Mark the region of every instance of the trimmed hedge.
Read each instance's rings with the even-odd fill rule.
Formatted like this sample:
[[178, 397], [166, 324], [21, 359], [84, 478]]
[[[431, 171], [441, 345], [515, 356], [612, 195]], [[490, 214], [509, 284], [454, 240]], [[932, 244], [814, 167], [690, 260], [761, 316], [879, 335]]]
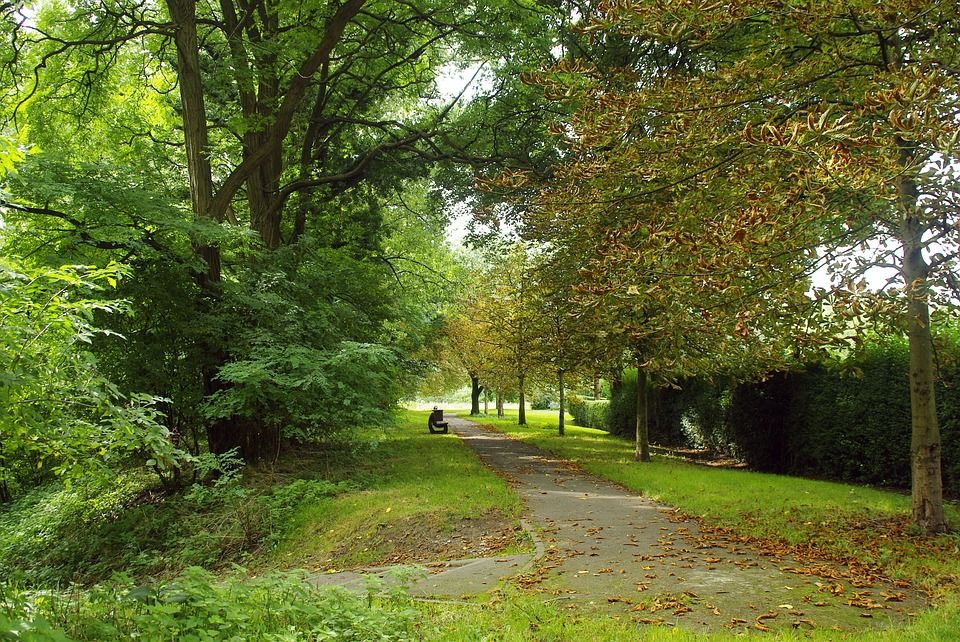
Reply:
[[610, 402], [605, 400], [585, 400], [575, 395], [568, 396], [567, 409], [573, 417], [574, 425], [605, 430], [609, 430], [609, 422], [608, 415], [610, 406]]
[[[689, 403], [690, 395], [683, 392], [688, 388], [682, 390], [664, 389], [654, 389], [650, 391], [649, 404], [649, 439], [653, 443], [665, 446], [674, 446], [687, 445], [689, 441], [685, 436], [682, 427], [682, 417]], [[636, 428], [635, 422], [637, 371], [632, 368], [624, 371], [621, 385], [614, 391], [610, 403], [608, 430], [615, 434], [633, 439]], [[688, 386], [696, 385], [691, 381]]]
[[[774, 374], [762, 382], [736, 385], [722, 381], [710, 383], [693, 379], [679, 381], [679, 389], [660, 389], [651, 394], [650, 441], [669, 446], [705, 447], [742, 458], [752, 468], [763, 471], [816, 477], [902, 488], [910, 487], [911, 412], [908, 376], [909, 356], [905, 340], [877, 341], [858, 354], [837, 363], [811, 365], [795, 372]], [[942, 469], [945, 493], [960, 497], [960, 341], [941, 341], [939, 346], [940, 380], [936, 390], [942, 442]], [[626, 371], [622, 386], [611, 401], [609, 413], [610, 431], [630, 438], [634, 435], [635, 371]]]

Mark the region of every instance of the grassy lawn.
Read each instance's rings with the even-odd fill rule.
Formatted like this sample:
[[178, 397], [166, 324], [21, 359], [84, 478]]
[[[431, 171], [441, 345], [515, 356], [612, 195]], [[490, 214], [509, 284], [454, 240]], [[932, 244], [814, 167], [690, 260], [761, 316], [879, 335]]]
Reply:
[[[529, 593], [510, 587], [466, 600], [427, 601], [401, 596], [372, 601], [334, 598], [299, 587], [300, 580], [272, 575], [276, 568], [336, 569], [372, 563], [406, 553], [425, 538], [440, 537], [438, 557], [460, 557], [460, 550], [442, 547], [444, 536], [476, 521], [480, 533], [488, 523], [515, 525], [523, 505], [505, 481], [487, 469], [455, 435], [429, 435], [424, 411], [403, 411], [394, 428], [370, 428], [352, 456], [306, 454], [243, 473], [242, 486], [194, 504], [173, 496], [172, 501], [115, 485], [124, 498], [147, 497], [147, 503], [116, 499], [92, 488], [89, 494], [110, 507], [92, 511], [89, 497], [48, 489], [43, 501], [59, 501], [40, 531], [18, 535], [18, 524], [36, 520], [39, 504], [26, 501], [1, 513], [0, 559], [7, 563], [34, 558], [23, 570], [55, 562], [66, 570], [101, 558], [103, 578], [112, 569], [132, 569], [127, 547], [139, 547], [143, 570], [170, 577], [189, 563], [222, 569], [217, 578], [176, 579], [201, 594], [196, 618], [222, 619], [222, 613], [237, 613], [238, 622], [261, 607], [257, 595], [290, 594], [294, 611], [285, 630], [306, 630], [306, 616], [326, 622], [330, 613], [353, 613], [344, 630], [367, 631], [352, 639], [368, 639], [369, 631], [397, 628], [388, 639], [521, 641], [530, 640], [729, 640], [731, 634], [706, 634], [642, 624], [588, 611], [571, 611], [547, 595]], [[908, 629], [844, 635], [829, 631], [771, 633], [766, 639], [863, 640], [950, 640], [960, 628], [955, 588], [959, 574], [956, 536], [927, 540], [909, 538], [901, 529], [910, 499], [900, 494], [852, 486], [697, 466], [664, 459], [642, 466], [633, 462], [631, 444], [598, 431], [569, 426], [566, 438], [557, 438], [555, 412], [528, 411], [529, 426], [517, 428], [514, 417], [479, 420], [577, 462], [581, 467], [675, 506], [709, 524], [764, 539], [803, 545], [811, 540], [826, 551], [882, 564], [891, 573], [932, 589], [942, 607], [922, 613]], [[143, 627], [184, 626], [160, 608], [146, 620], [141, 603], [131, 599], [124, 585], [105, 589], [64, 594], [66, 602], [47, 614], [79, 640], [110, 639], [95, 631], [123, 607], [131, 623], [141, 617]], [[281, 509], [281, 519], [262, 521], [259, 541], [230, 558], [207, 557], [242, 535], [244, 525]], [[224, 572], [236, 560], [260, 576], [253, 580]], [[68, 498], [76, 512], [62, 510]], [[146, 540], [146, 530], [155, 531], [154, 541]], [[960, 523], [954, 506], [950, 518]]]
[[[291, 518], [287, 536], [266, 563], [286, 567], [317, 567], [336, 569], [378, 562], [398, 547], [416, 545], [412, 538], [453, 531], [463, 520], [502, 519], [518, 523], [523, 504], [506, 482], [480, 463], [476, 455], [453, 434], [429, 434], [426, 427], [429, 411], [401, 411], [397, 426], [384, 431], [376, 449], [347, 470], [331, 471], [334, 475], [360, 480], [362, 489], [302, 506]], [[460, 551], [448, 550], [445, 554], [455, 559]]]
[[[896, 640], [905, 639], [930, 640], [955, 639], [960, 626], [960, 534], [929, 538], [911, 536], [908, 524], [910, 497], [905, 494], [853, 485], [697, 465], [657, 456], [649, 464], [639, 465], [633, 458], [633, 443], [597, 430], [568, 425], [566, 437], [557, 436], [557, 417], [554, 411], [527, 411], [528, 426], [516, 426], [516, 413], [508, 411], [506, 418], [480, 417], [475, 420], [570, 460], [590, 472], [672, 506], [699, 519], [703, 525], [754, 538], [766, 546], [790, 546], [799, 553], [839, 560], [855, 560], [880, 567], [892, 578], [906, 580], [929, 592], [940, 608], [924, 613], [909, 629], [890, 632], [889, 636], [874, 632], [861, 639]], [[688, 634], [659, 632], [646, 639], [689, 639]], [[960, 515], [954, 502], [947, 507], [949, 522], [960, 526]], [[608, 639], [620, 639], [612, 629]]]

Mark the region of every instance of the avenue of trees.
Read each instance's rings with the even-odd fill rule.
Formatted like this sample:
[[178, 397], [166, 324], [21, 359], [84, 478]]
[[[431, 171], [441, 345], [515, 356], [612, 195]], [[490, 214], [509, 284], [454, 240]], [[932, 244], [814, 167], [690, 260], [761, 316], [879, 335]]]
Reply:
[[[856, 350], [867, 330], [909, 337], [912, 431], [913, 521], [926, 532], [944, 531], [939, 432], [934, 387], [936, 368], [930, 306], [945, 314], [955, 303], [958, 107], [958, 18], [955, 3], [829, 3], [747, 2], [671, 11], [659, 3], [632, 2], [600, 3], [595, 14], [580, 22], [575, 32], [619, 55], [573, 55], [527, 79], [573, 113], [552, 126], [564, 158], [547, 178], [526, 171], [506, 172], [486, 188], [513, 203], [500, 214], [545, 255], [551, 277], [566, 279], [570, 314], [604, 337], [607, 355], [636, 361], [643, 379], [664, 385], [684, 375], [724, 374], [749, 379], [839, 350]], [[867, 287], [866, 272], [873, 266], [895, 271], [880, 289]], [[638, 457], [643, 459], [642, 415], [642, 399], [638, 400]], [[829, 284], [811, 282], [817, 273], [829, 274]]]
[[[647, 387], [668, 386], [688, 376], [755, 380], [823, 356], [857, 350], [866, 331], [907, 336], [911, 362], [913, 521], [926, 533], [944, 531], [932, 315], [948, 315], [957, 300], [957, 147], [960, 135], [960, 22], [955, 2], [746, 0], [734, 3], [504, 1], [478, 6], [434, 0], [222, 0], [94, 1], [4, 4], [0, 50], [0, 217], [0, 331], [3, 335], [0, 422], [0, 500], [56, 476], [95, 475], [119, 466], [146, 465], [172, 486], [197, 454], [237, 452], [248, 462], [279, 457], [286, 446], [344, 438], [361, 425], [388, 421], [397, 402], [437, 365], [471, 382], [473, 413], [491, 398], [519, 397], [522, 424], [528, 393], [545, 385], [559, 391], [562, 435], [564, 389], [637, 367], [637, 458], [647, 459]], [[443, 237], [454, 203], [474, 209], [476, 257], [455, 258]], [[893, 271], [884, 288], [867, 288], [867, 270], [880, 266]], [[464, 78], [455, 90], [443, 90], [438, 79], [449, 72]]]

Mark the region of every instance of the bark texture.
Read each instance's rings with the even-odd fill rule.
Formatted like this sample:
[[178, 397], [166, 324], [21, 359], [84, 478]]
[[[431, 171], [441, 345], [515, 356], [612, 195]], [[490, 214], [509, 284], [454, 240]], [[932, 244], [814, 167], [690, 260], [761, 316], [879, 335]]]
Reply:
[[650, 461], [649, 444], [648, 405], [648, 374], [638, 362], [637, 373], [636, 402], [636, 433], [635, 460], [646, 462]]
[[519, 393], [518, 425], [526, 425], [525, 404], [525, 375], [518, 375]]
[[559, 398], [559, 408], [558, 433], [561, 437], [565, 435], [565, 412], [564, 371], [559, 369], [558, 374]]
[[484, 388], [480, 384], [479, 376], [475, 373], [471, 373], [469, 374], [471, 381], [471, 407], [470, 416], [480, 415], [480, 408], [479, 404], [480, 396]]

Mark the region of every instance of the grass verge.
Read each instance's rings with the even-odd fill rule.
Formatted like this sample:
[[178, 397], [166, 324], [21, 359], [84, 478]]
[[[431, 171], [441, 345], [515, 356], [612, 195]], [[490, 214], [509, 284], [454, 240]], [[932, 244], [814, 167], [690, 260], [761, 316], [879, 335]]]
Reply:
[[[566, 437], [558, 437], [555, 411], [527, 411], [527, 426], [517, 426], [515, 413], [508, 412], [506, 418], [482, 417], [475, 419], [513, 437], [527, 441], [572, 462], [583, 469], [678, 509], [682, 513], [698, 518], [705, 527], [753, 540], [760, 547], [798, 552], [802, 556], [877, 567], [891, 578], [905, 580], [929, 593], [939, 608], [925, 613], [908, 629], [850, 636], [844, 639], [912, 639], [947, 640], [960, 628], [960, 537], [957, 533], [936, 537], [913, 536], [909, 527], [910, 497], [902, 493], [854, 485], [709, 467], [656, 456], [650, 464], [637, 464], [633, 457], [633, 444], [601, 431], [568, 425]], [[955, 525], [960, 524], [956, 503], [947, 505], [948, 519]], [[682, 634], [664, 639], [686, 639]], [[726, 639], [722, 636], [701, 639]]]
[[[420, 559], [451, 559], [476, 553], [511, 552], [523, 543], [522, 535], [512, 527], [518, 524], [522, 503], [505, 481], [492, 472], [453, 434], [428, 434], [426, 427], [429, 411], [402, 411], [398, 428], [384, 433], [374, 456], [355, 463], [352, 477], [362, 480], [362, 491], [344, 494], [304, 506], [291, 517], [287, 536], [267, 562], [287, 567], [315, 567], [335, 569], [386, 561], [397, 563]], [[502, 531], [504, 522], [512, 525], [509, 533]]]
[[[47, 587], [75, 582], [85, 585], [105, 581], [118, 571], [135, 578], [171, 579], [190, 566], [216, 570], [240, 563], [260, 573], [276, 567], [340, 568], [384, 561], [400, 562], [421, 555], [453, 558], [462, 556], [462, 546], [501, 550], [520, 545], [516, 528], [522, 504], [503, 480], [484, 467], [473, 453], [453, 435], [430, 435], [426, 428], [427, 413], [405, 411], [392, 428], [366, 427], [357, 441], [289, 454], [275, 464], [244, 468], [226, 466], [215, 482], [190, 487], [177, 494], [163, 493], [149, 476], [128, 474], [66, 487], [56, 482], [37, 489], [0, 510], [0, 564], [4, 579], [26, 586]], [[481, 534], [492, 529], [499, 535], [479, 541]]]

